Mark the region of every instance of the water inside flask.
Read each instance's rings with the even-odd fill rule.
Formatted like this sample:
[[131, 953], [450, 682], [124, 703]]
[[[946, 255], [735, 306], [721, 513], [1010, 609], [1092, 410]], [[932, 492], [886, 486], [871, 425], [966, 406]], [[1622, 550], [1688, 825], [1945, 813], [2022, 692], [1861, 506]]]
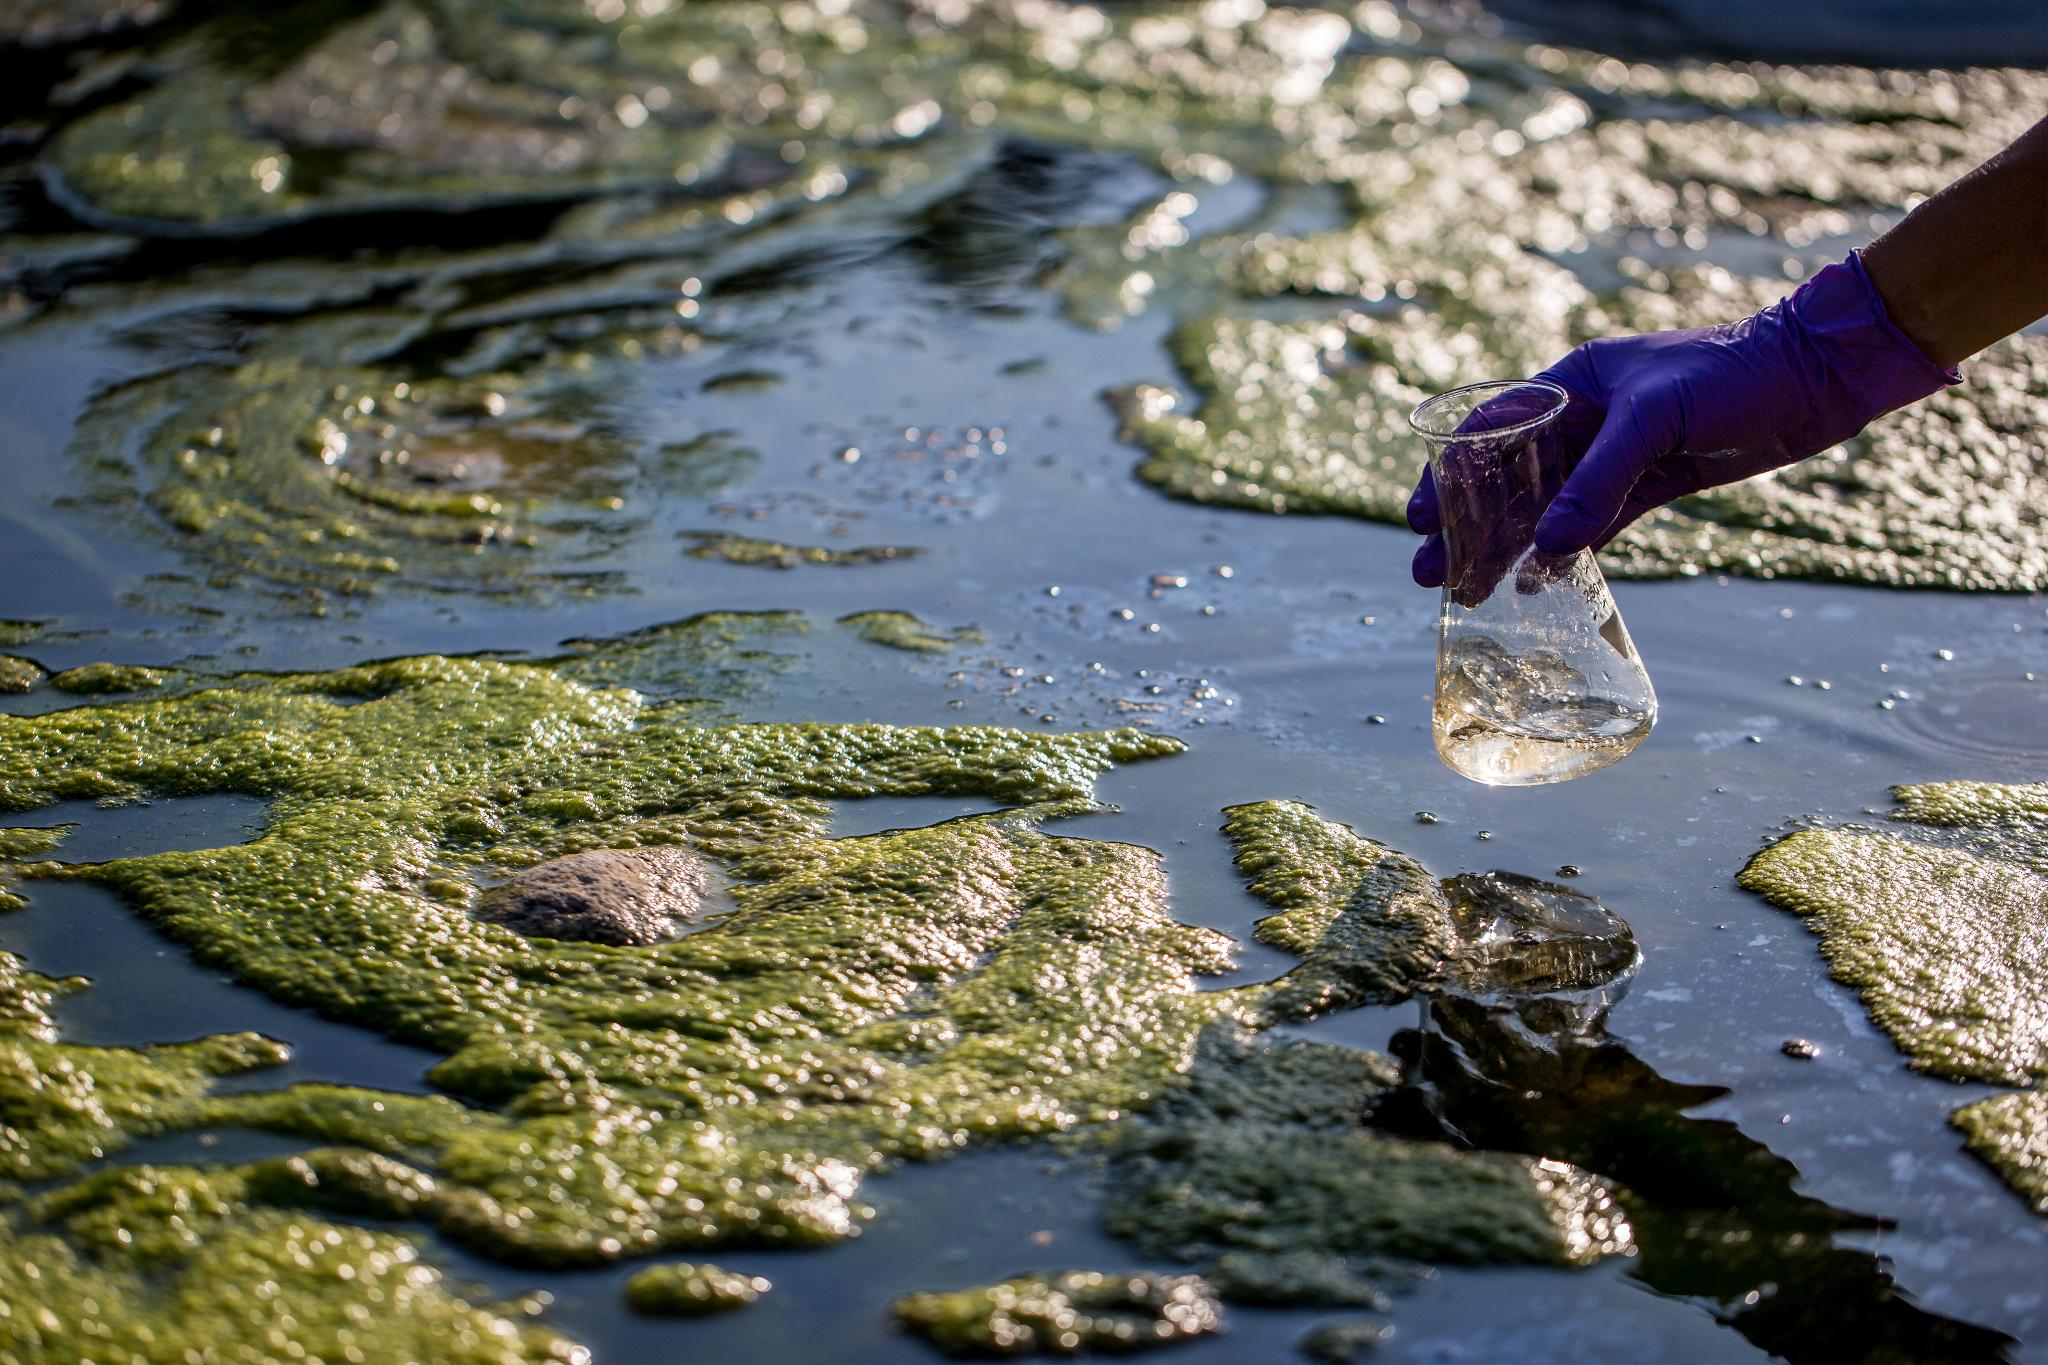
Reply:
[[1540, 381], [1508, 381], [1467, 386], [1426, 400], [1412, 412], [1410, 424], [1427, 442], [1449, 560], [1440, 618], [1433, 724], [1434, 745], [1445, 764], [1463, 776], [1489, 785], [1528, 786], [1564, 781], [1605, 768], [1627, 756], [1647, 738], [1658, 714], [1654, 690], [1592, 553], [1547, 556], [1532, 543], [1536, 522], [1561, 484], [1565, 462], [1557, 458], [1558, 422], [1570, 400], [1562, 388]]

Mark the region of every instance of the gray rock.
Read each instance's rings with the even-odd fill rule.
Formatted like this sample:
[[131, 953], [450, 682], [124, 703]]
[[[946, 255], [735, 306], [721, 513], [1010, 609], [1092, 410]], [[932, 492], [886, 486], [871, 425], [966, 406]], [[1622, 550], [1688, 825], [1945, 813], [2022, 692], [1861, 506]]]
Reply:
[[561, 857], [528, 869], [480, 896], [474, 913], [482, 920], [506, 926], [526, 936], [625, 945], [646, 945], [674, 937], [684, 923], [702, 913], [709, 877], [705, 861], [687, 849], [664, 847], [597, 850]]
[[1532, 995], [1600, 987], [1633, 970], [1640, 956], [1628, 924], [1591, 897], [1568, 887], [1506, 872], [1454, 876], [1441, 882], [1460, 944], [1447, 967], [1454, 988], [1467, 992]]

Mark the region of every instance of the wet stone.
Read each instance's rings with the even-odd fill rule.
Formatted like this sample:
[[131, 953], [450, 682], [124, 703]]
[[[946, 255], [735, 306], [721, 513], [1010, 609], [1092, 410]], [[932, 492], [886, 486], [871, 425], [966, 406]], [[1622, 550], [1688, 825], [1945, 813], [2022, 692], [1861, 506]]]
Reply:
[[1781, 1045], [1781, 1052], [1787, 1057], [1800, 1060], [1811, 1060], [1819, 1057], [1821, 1049], [1818, 1044], [1810, 1040], [1802, 1038], [1786, 1039]]
[[1093, 1351], [1126, 1352], [1168, 1345], [1222, 1330], [1220, 1309], [1199, 1277], [1068, 1271], [1048, 1276], [1025, 1276], [982, 1288], [911, 1295], [898, 1300], [893, 1308], [899, 1323], [951, 1354], [965, 1356], [1078, 1355]]
[[1629, 925], [1591, 896], [1557, 884], [1498, 870], [1452, 877], [1440, 883], [1459, 939], [1448, 973], [1456, 989], [1480, 993], [1538, 994], [1589, 989], [1604, 985], [1630, 970], [1641, 958]]
[[476, 917], [531, 937], [625, 945], [646, 945], [674, 937], [680, 927], [702, 913], [708, 874], [706, 862], [692, 852], [674, 847], [594, 850], [552, 860], [516, 874], [510, 881], [484, 892], [475, 906]]

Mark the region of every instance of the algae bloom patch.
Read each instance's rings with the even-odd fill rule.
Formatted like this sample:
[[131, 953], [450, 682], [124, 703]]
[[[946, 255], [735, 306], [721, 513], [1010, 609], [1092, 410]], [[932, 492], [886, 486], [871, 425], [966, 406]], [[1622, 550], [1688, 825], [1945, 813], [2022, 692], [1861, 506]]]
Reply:
[[[696, 709], [575, 682], [573, 671], [607, 672], [599, 644], [555, 667], [483, 660], [409, 659], [323, 674], [232, 678], [145, 700], [0, 720], [0, 810], [27, 811], [57, 799], [236, 792], [270, 801], [264, 833], [242, 846], [82, 865], [20, 864], [33, 910], [33, 878], [75, 876], [106, 884], [198, 958], [286, 1001], [443, 1051], [431, 1079], [468, 1102], [324, 1085], [214, 1093], [211, 1078], [282, 1059], [279, 1045], [244, 1036], [132, 1051], [61, 1043], [43, 1002], [83, 985], [12, 970], [2, 1105], [8, 1180], [60, 1181], [137, 1138], [209, 1124], [263, 1129], [326, 1144], [296, 1165], [95, 1175], [26, 1201], [9, 1185], [0, 1212], [11, 1239], [33, 1239], [46, 1272], [15, 1261], [6, 1298], [43, 1301], [67, 1331], [145, 1336], [180, 1285], [220, 1285], [194, 1311], [236, 1313], [231, 1265], [293, 1259], [312, 1236], [361, 1274], [281, 1277], [277, 1308], [310, 1324], [306, 1341], [343, 1356], [352, 1303], [421, 1254], [403, 1235], [341, 1230], [306, 1210], [422, 1222], [505, 1260], [562, 1267], [693, 1245], [827, 1242], [850, 1234], [865, 1215], [858, 1187], [887, 1161], [1110, 1120], [1173, 1082], [1201, 1026], [1231, 1004], [1192, 980], [1228, 964], [1229, 940], [1169, 917], [1158, 859], [1145, 849], [1041, 834], [1041, 820], [1084, 810], [1093, 778], [1111, 764], [1175, 753], [1177, 742], [1141, 734], [1053, 735], [852, 725], [702, 726]], [[732, 875], [734, 912], [678, 940], [628, 946], [532, 937], [474, 918], [452, 887], [483, 871], [513, 872], [592, 849], [690, 849]], [[862, 838], [827, 838], [828, 800], [941, 792], [1018, 804], [1017, 811]], [[458, 1295], [436, 1299], [446, 1331], [461, 1317], [516, 1359], [553, 1358], [561, 1341]], [[17, 1318], [0, 1323], [0, 1341], [31, 1354], [70, 1338]], [[362, 1348], [412, 1351], [396, 1326]], [[48, 839], [20, 836], [9, 851], [33, 857]]]
[[921, 1293], [898, 1299], [893, 1309], [899, 1322], [951, 1354], [971, 1356], [1080, 1355], [1095, 1351], [1121, 1353], [1167, 1345], [1220, 1330], [1222, 1323], [1219, 1307], [1197, 1277], [1069, 1271], [1050, 1276], [1026, 1276], [985, 1287], [945, 1293]]
[[679, 1263], [650, 1267], [635, 1274], [627, 1283], [626, 1298], [635, 1311], [654, 1316], [696, 1316], [727, 1311], [753, 1304], [772, 1287], [765, 1277], [740, 1275], [714, 1265]]
[[[593, 7], [574, 0], [411, 0], [356, 14], [294, 11], [274, 62], [235, 61], [234, 14], [107, 58], [124, 80], [49, 131], [37, 167], [67, 211], [146, 236], [244, 237], [328, 217], [388, 242], [390, 215], [509, 208], [552, 220], [537, 240], [370, 252], [240, 300], [276, 335], [104, 392], [81, 432], [77, 456], [119, 482], [215, 574], [309, 595], [370, 593], [391, 582], [464, 592], [609, 591], [621, 585], [589, 563], [635, 530], [649, 491], [709, 490], [749, 462], [702, 430], [636, 443], [603, 409], [650, 364], [716, 340], [707, 308], [722, 283], [782, 257], [793, 218], [819, 233], [922, 234], [933, 197], [970, 179], [999, 143], [1043, 142], [1166, 178], [1124, 223], [1049, 223], [1061, 245], [1045, 277], [1080, 318], [1104, 326], [1152, 308], [1174, 314], [1174, 352], [1193, 392], [1143, 383], [1111, 395], [1147, 480], [1180, 497], [1283, 512], [1333, 512], [1397, 523], [1417, 469], [1397, 416], [1431, 390], [1543, 367], [1589, 336], [1729, 319], [1790, 291], [1816, 244], [1857, 235], [1948, 183], [2019, 134], [2048, 91], [2039, 72], [1635, 62], [1469, 32], [1428, 13], [1390, 21], [1356, 6], [814, 3]], [[2039, 411], [2048, 381], [2042, 341], [2022, 336], [1970, 364], [1971, 383], [1883, 422], [1834, 457], [1690, 499], [1631, 528], [1606, 557], [1612, 570], [1646, 576], [1719, 571], [1981, 590], [2048, 586]], [[683, 552], [748, 565], [867, 563], [913, 546], [840, 547], [715, 534]], [[1780, 277], [1665, 267], [1679, 248], [1788, 264]], [[1232, 229], [1197, 230], [1206, 196], [1266, 185]], [[772, 373], [736, 359], [699, 391], [732, 402]]]
[[[48, 1003], [84, 983], [48, 980], [1, 956], [0, 1225], [38, 1255], [0, 1270], [0, 1290], [46, 1303], [56, 1324], [0, 1319], [0, 1346], [31, 1354], [81, 1333], [143, 1343], [164, 1326], [244, 1343], [241, 1265], [261, 1268], [279, 1287], [269, 1300], [326, 1353], [414, 1351], [412, 1332], [472, 1332], [512, 1360], [572, 1359], [576, 1347], [426, 1269], [417, 1240], [347, 1220], [418, 1223], [510, 1263], [567, 1268], [690, 1247], [824, 1244], [853, 1234], [867, 1214], [860, 1187], [895, 1161], [1070, 1131], [1115, 1135], [1110, 1225], [1160, 1254], [1213, 1257], [1234, 1293], [1357, 1303], [1372, 1266], [1400, 1260], [1580, 1265], [1628, 1245], [1605, 1185], [1570, 1167], [1349, 1131], [1385, 1063], [1346, 1049], [1262, 1049], [1238, 1033], [1363, 998], [1392, 999], [1433, 981], [1449, 910], [1419, 868], [1299, 808], [1273, 803], [1232, 817], [1241, 858], [1282, 912], [1306, 979], [1204, 992], [1198, 979], [1230, 965], [1231, 940], [1172, 918], [1160, 858], [1149, 849], [1045, 832], [1046, 821], [1088, 813], [1093, 780], [1113, 764], [1170, 756], [1178, 742], [1132, 731], [1049, 735], [983, 728], [702, 724], [701, 708], [576, 679], [671, 678], [676, 660], [729, 628], [714, 618], [659, 639], [590, 642], [550, 665], [427, 656], [314, 674], [198, 679], [134, 700], [0, 720], [0, 810], [28, 811], [60, 799], [242, 793], [270, 803], [262, 833], [243, 845], [85, 864], [14, 863], [33, 914], [37, 879], [71, 877], [105, 884], [195, 957], [278, 999], [439, 1051], [429, 1096], [323, 1084], [217, 1089], [214, 1079], [282, 1061], [283, 1046], [248, 1034], [143, 1049], [83, 1047], [60, 1039]], [[616, 944], [517, 930], [479, 916], [475, 881], [534, 872], [555, 901], [589, 887], [559, 869], [637, 850], [672, 887], [694, 885], [685, 856], [723, 869], [733, 909], [686, 936]], [[299, 1156], [218, 1168], [93, 1166], [137, 1139], [216, 1125], [264, 1130], [314, 1144]], [[917, 829], [830, 839], [830, 800], [936, 794], [975, 796], [1012, 808]], [[1208, 1299], [1172, 1290], [1094, 1302], [1078, 1280], [1047, 1322], [1077, 1313], [1114, 1335], [1196, 1324]], [[422, 1317], [403, 1325], [357, 1324], [392, 1275], [418, 1293]], [[628, 1294], [635, 1303], [694, 1298], [689, 1272], [665, 1266]], [[56, 837], [41, 829], [0, 839], [10, 856], [36, 858]], [[1271, 1212], [1255, 1225], [1229, 1211], [1254, 1192]], [[706, 1305], [732, 1286], [700, 1265]], [[1273, 1260], [1281, 1242], [1313, 1263]]]
[[[2048, 785], [1951, 782], [1895, 788], [1897, 832], [1862, 829], [1816, 829], [1793, 834], [1757, 854], [1739, 875], [1740, 885], [1809, 920], [1836, 979], [1857, 989], [1873, 1020], [1888, 1033], [1916, 1068], [1954, 1079], [2037, 1087], [2048, 1082]], [[1974, 1150], [1992, 1164], [2022, 1196], [2039, 1206], [2048, 1163], [2038, 1091], [1977, 1102], [1952, 1116]]]

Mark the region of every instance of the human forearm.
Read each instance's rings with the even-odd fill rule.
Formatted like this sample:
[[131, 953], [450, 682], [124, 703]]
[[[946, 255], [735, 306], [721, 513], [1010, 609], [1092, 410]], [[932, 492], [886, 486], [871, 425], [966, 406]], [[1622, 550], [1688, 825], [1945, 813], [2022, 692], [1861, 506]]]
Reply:
[[1891, 320], [1937, 365], [1947, 368], [2048, 314], [2048, 119], [2044, 119], [1999, 154], [1919, 206], [1860, 254]]

